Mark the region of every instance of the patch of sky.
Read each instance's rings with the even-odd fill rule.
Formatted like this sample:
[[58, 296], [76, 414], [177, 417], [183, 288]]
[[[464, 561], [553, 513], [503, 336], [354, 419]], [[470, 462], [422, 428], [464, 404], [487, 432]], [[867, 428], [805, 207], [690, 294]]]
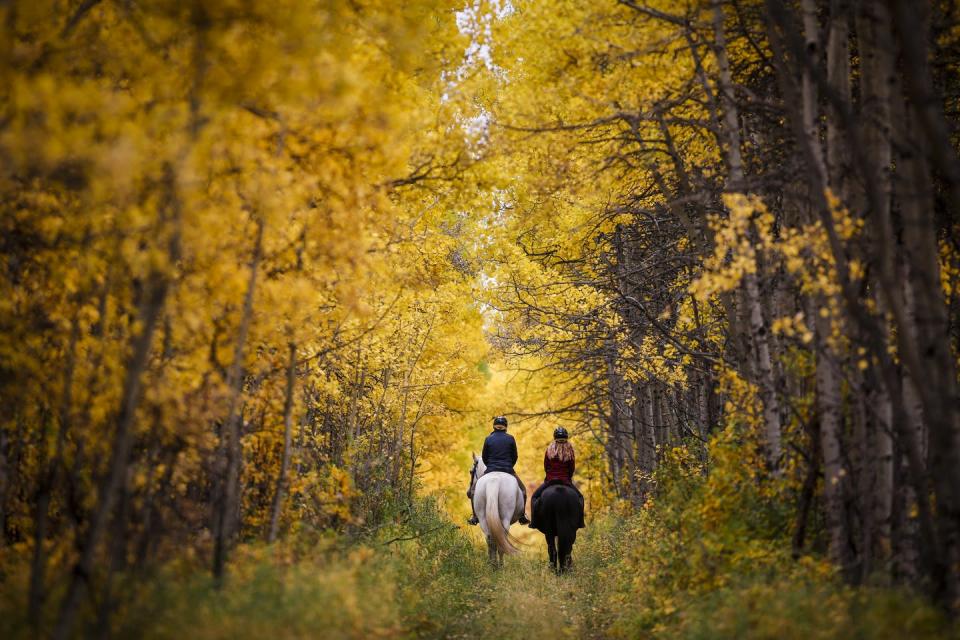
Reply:
[[[505, 19], [516, 12], [511, 0], [473, 0], [455, 14], [456, 24], [461, 34], [469, 37], [469, 43], [457, 68], [441, 75], [446, 87], [440, 100], [447, 102], [466, 78], [477, 71], [484, 69], [501, 82], [508, 82], [507, 71], [496, 64], [493, 58], [493, 26], [496, 21]], [[457, 119], [457, 123], [468, 144], [469, 153], [475, 159], [479, 158], [488, 144], [494, 116], [481, 106], [473, 115], [462, 114]], [[474, 248], [481, 252], [492, 245], [492, 228], [504, 225], [506, 213], [512, 208], [510, 194], [503, 190], [495, 190], [492, 194], [491, 208], [479, 221], [480, 232], [474, 240]], [[485, 293], [476, 302], [484, 321], [484, 327], [489, 336], [498, 333], [502, 313], [484, 300]], [[481, 270], [478, 279], [480, 289], [489, 292], [501, 285], [495, 277]]]

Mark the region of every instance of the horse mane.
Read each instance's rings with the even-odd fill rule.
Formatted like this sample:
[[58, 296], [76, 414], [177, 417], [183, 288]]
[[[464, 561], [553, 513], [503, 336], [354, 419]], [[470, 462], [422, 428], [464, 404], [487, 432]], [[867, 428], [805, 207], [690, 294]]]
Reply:
[[486, 470], [486, 466], [481, 457], [473, 453], [474, 461], [474, 466], [476, 473], [476, 478], [478, 479], [483, 476]]

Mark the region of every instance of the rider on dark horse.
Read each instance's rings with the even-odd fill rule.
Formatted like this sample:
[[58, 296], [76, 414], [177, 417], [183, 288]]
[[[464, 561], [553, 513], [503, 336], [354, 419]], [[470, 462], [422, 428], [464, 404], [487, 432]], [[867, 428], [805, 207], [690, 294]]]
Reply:
[[[554, 440], [545, 451], [544, 459], [545, 479], [532, 496], [531, 505], [531, 514], [536, 514], [536, 502], [547, 487], [557, 484], [564, 484], [574, 489], [579, 497], [581, 505], [580, 521], [577, 528], [585, 528], [585, 523], [583, 517], [584, 496], [572, 482], [572, 477], [575, 470], [575, 453], [572, 445], [569, 441], [569, 435], [565, 427], [557, 427], [554, 432]], [[530, 522], [529, 526], [536, 529], [537, 525], [534, 517], [534, 521]]]
[[[486, 469], [484, 473], [495, 472], [503, 472], [513, 475], [516, 479], [523, 496], [525, 506], [527, 496], [526, 487], [513, 470], [518, 458], [516, 442], [513, 436], [507, 433], [507, 417], [499, 416], [493, 420], [493, 432], [486, 437], [483, 447], [481, 457]], [[478, 525], [479, 521], [475, 512], [467, 522], [472, 525]], [[517, 521], [521, 524], [530, 523], [524, 512]], [[473, 510], [473, 496], [468, 492], [471, 504]]]

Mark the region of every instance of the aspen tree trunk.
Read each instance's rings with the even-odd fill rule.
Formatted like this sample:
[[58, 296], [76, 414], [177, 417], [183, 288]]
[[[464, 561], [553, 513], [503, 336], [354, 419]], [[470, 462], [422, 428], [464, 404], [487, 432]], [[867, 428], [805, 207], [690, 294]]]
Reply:
[[679, 443], [681, 439], [681, 424], [677, 409], [682, 406], [690, 407], [691, 405], [685, 395], [674, 389], [668, 387], [669, 393], [666, 397], [664, 412], [667, 420], [669, 437], [671, 442], [675, 443]]
[[[903, 381], [903, 405], [909, 420], [908, 425], [915, 436], [921, 457], [929, 462], [930, 444], [930, 438], [923, 417], [923, 404], [920, 400], [919, 383], [910, 375], [910, 371], [905, 367], [900, 367], [900, 376]], [[906, 314], [911, 320], [912, 339], [917, 340], [917, 319], [916, 301], [911, 284], [910, 265], [905, 263], [902, 270], [903, 290], [903, 299], [906, 306]], [[904, 158], [898, 158], [898, 164], [908, 168], [911, 162]], [[917, 205], [916, 203], [905, 203], [900, 206], [904, 209]], [[905, 187], [898, 185], [901, 192]]]
[[403, 388], [403, 392], [399, 414], [397, 434], [396, 450], [393, 467], [393, 474], [395, 478], [399, 480], [402, 472], [402, 454], [404, 449], [404, 445], [406, 425], [406, 416], [408, 408], [410, 389], [410, 376], [411, 372], [408, 368], [405, 372], [402, 384]]
[[949, 218], [955, 225], [960, 221], [960, 158], [953, 144], [954, 133], [948, 123], [943, 109], [944, 101], [934, 86], [929, 60], [928, 43], [931, 37], [929, 22], [932, 4], [929, 0], [886, 0], [891, 18], [891, 24], [896, 31], [904, 66], [904, 84], [911, 102], [916, 110], [915, 117], [929, 157], [945, 184]]
[[810, 512], [818, 480], [820, 468], [819, 459], [816, 454], [817, 450], [821, 447], [820, 441], [820, 427], [818, 421], [813, 421], [807, 427], [810, 444], [811, 455], [809, 455], [807, 473], [801, 490], [799, 507], [792, 540], [792, 554], [794, 558], [799, 557], [804, 547]]
[[671, 402], [671, 389], [664, 384], [661, 388], [660, 399], [660, 412], [661, 420], [663, 425], [664, 439], [668, 446], [675, 443], [675, 427], [672, 419]]
[[[901, 377], [903, 381], [903, 400], [906, 411], [909, 417], [909, 424], [916, 436], [922, 457], [927, 458], [929, 454], [929, 438], [923, 417], [923, 408], [917, 383], [906, 368], [901, 367]], [[906, 315], [911, 318], [912, 332], [911, 339], [918, 340], [917, 332], [917, 321], [916, 302], [911, 283], [910, 266], [907, 262], [902, 268], [903, 292], [904, 303], [906, 308]], [[905, 159], [901, 159], [897, 161], [905, 167], [909, 167], [910, 161]], [[901, 208], [906, 209], [914, 205], [903, 204]]]
[[[42, 605], [45, 597], [46, 547], [46, 540], [48, 536], [49, 512], [56, 462], [47, 458], [47, 445], [46, 440], [50, 421], [45, 415], [42, 421], [43, 425], [40, 435], [38, 463], [42, 469], [34, 498], [35, 502], [34, 515], [34, 547], [31, 562], [30, 579], [28, 597], [28, 620], [37, 633], [41, 622]], [[49, 414], [48, 410], [43, 410], [43, 414]]]
[[[617, 439], [620, 444], [620, 475], [626, 482], [631, 500], [638, 494], [637, 467], [642, 464], [639, 460], [642, 444], [638, 436], [636, 413], [637, 398], [635, 390], [637, 385], [623, 379], [618, 374], [615, 386], [616, 393], [611, 395], [611, 402], [616, 403], [618, 399], [622, 403], [619, 412], [619, 427], [622, 432]], [[622, 299], [631, 299], [637, 294], [630, 278], [632, 266], [632, 259], [628, 242], [624, 236], [624, 225], [618, 224], [615, 229], [612, 241], [616, 262], [614, 277], [618, 293]], [[635, 306], [631, 304], [622, 304], [619, 312], [627, 327], [628, 334], [643, 325]]]
[[113, 611], [116, 606], [114, 585], [116, 575], [126, 567], [126, 562], [128, 546], [128, 531], [130, 503], [130, 494], [129, 490], [131, 469], [128, 465], [124, 480], [121, 484], [118, 499], [112, 523], [112, 537], [105, 583], [99, 595], [100, 599], [97, 609], [96, 629], [94, 635], [102, 639], [109, 637], [109, 624]]
[[[936, 219], [933, 215], [933, 180], [926, 158], [932, 158], [947, 186], [946, 194], [955, 222], [960, 203], [957, 156], [943, 121], [943, 102], [934, 92], [928, 57], [930, 3], [908, 3], [892, 0], [886, 4], [892, 11], [904, 66], [904, 83], [911, 100], [907, 107], [899, 94], [894, 101], [896, 136], [898, 143], [898, 174], [903, 178], [898, 194], [901, 205], [906, 285], [912, 309], [894, 308], [898, 319], [897, 346], [909, 378], [915, 381], [904, 386], [904, 399], [909, 411], [914, 405], [912, 394], [920, 399], [922, 418], [929, 435], [928, 465], [936, 506], [936, 536], [933, 547], [938, 553], [932, 576], [936, 596], [955, 610], [960, 610], [960, 393], [958, 389], [956, 363], [952, 354], [949, 330], [949, 313], [940, 284]], [[927, 497], [919, 490], [916, 497], [923, 512]], [[893, 296], [896, 282], [886, 286], [888, 296]]]
[[[855, 321], [864, 334], [864, 341], [870, 353], [879, 363], [878, 371], [867, 368], [867, 375], [871, 383], [882, 381], [890, 399], [898, 441], [903, 447], [908, 464], [910, 481], [918, 495], [918, 519], [923, 542], [920, 548], [923, 565], [930, 576], [942, 575], [942, 549], [933, 520], [933, 514], [926, 490], [928, 477], [914, 434], [909, 428], [902, 400], [902, 386], [897, 366], [890, 355], [883, 326], [877, 317], [862, 304], [852, 282], [849, 260], [832, 218], [829, 204], [824, 196], [817, 172], [812, 170], [813, 193], [820, 195], [817, 210], [826, 233], [847, 312]], [[798, 100], [789, 69], [785, 64], [783, 38], [789, 43], [794, 52], [803, 50], [802, 44], [797, 46], [795, 36], [790, 30], [789, 12], [782, 0], [767, 0], [768, 18], [768, 32], [788, 115], [803, 141], [801, 120], [790, 106]], [[834, 106], [843, 116], [843, 129], [855, 160], [863, 175], [872, 175], [872, 158], [866, 156], [859, 146], [858, 125], [849, 114], [849, 105], [836, 96], [830, 96]], [[877, 225], [880, 229], [880, 269], [884, 295], [892, 295], [892, 276], [887, 272], [892, 244], [892, 232], [881, 219]], [[865, 188], [870, 209], [881, 209], [880, 198], [873, 184], [866, 183]], [[811, 169], [815, 168], [814, 151], [804, 142], [801, 150]], [[902, 356], [909, 362], [918, 360], [909, 342], [899, 341], [907, 347]], [[896, 305], [891, 305], [899, 326], [908, 326], [903, 320], [904, 310]]]
[[[896, 544], [896, 555], [894, 567], [898, 577], [915, 584], [918, 578], [919, 540], [915, 517], [918, 501], [917, 492], [908, 484], [897, 495], [897, 509], [892, 516], [900, 538]], [[923, 409], [916, 383], [906, 367], [901, 367], [902, 399], [908, 421], [907, 428], [914, 434], [922, 458], [928, 462], [928, 436], [923, 417]], [[897, 165], [902, 168], [898, 173], [897, 191], [900, 200], [909, 199], [901, 203], [902, 210], [917, 206], [932, 206], [928, 194], [910, 194], [913, 188], [910, 176], [912, 159], [898, 154]], [[911, 320], [911, 340], [917, 340], [916, 305], [909, 274], [910, 264], [906, 261], [902, 266], [903, 297], [907, 315]], [[903, 105], [896, 105], [895, 112], [900, 115]]]
[[892, 512], [893, 497], [895, 489], [894, 479], [893, 409], [888, 394], [881, 388], [876, 391], [878, 396], [874, 405], [877, 411], [877, 418], [874, 422], [875, 428], [871, 436], [871, 460], [874, 469], [872, 493], [872, 514], [873, 528], [871, 549], [873, 559], [879, 563], [885, 563], [889, 560], [892, 547], [891, 538]]
[[[874, 174], [864, 177], [880, 194], [872, 214], [891, 228], [892, 150], [890, 137], [891, 121], [891, 90], [897, 86], [893, 55], [893, 42], [889, 30], [889, 15], [881, 2], [861, 3], [856, 19], [861, 59], [861, 116], [867, 153], [874, 159]], [[865, 497], [864, 511], [869, 513], [871, 544], [862, 550], [865, 558], [886, 561], [890, 547], [890, 530], [893, 487], [893, 442], [889, 394], [883, 388], [874, 391], [873, 406], [877, 409], [871, 421], [870, 445], [867, 449], [869, 458], [865, 466], [871, 490]], [[865, 570], [870, 568], [868, 559]]]
[[698, 435], [701, 440], [706, 440], [711, 430], [709, 404], [710, 400], [709, 377], [705, 372], [699, 379], [699, 383], [696, 388], [696, 393], [698, 421]]
[[919, 550], [921, 542], [917, 518], [912, 518], [912, 513], [917, 507], [917, 498], [910, 477], [909, 463], [906, 456], [900, 451], [899, 447], [895, 447], [895, 489], [892, 510], [892, 568], [894, 581], [901, 584], [916, 584], [919, 580], [920, 572], [923, 567], [921, 555]]
[[714, 52], [718, 66], [718, 91], [721, 110], [723, 139], [721, 145], [724, 150], [728, 166], [729, 178], [728, 190], [736, 192], [744, 188], [744, 175], [739, 124], [739, 117], [731, 71], [726, 49], [725, 18], [722, 0], [712, 0], [714, 40]]
[[808, 145], [816, 151], [813, 158], [822, 183], [826, 183], [827, 171], [821, 148], [820, 137], [820, 116], [818, 102], [818, 94], [815, 80], [812, 76], [812, 70], [819, 66], [821, 55], [819, 36], [820, 26], [817, 14], [817, 4], [815, 0], [802, 0], [801, 8], [803, 21], [805, 52], [808, 58], [808, 65], [804, 66], [801, 78], [802, 110], [803, 130]]
[[[696, 74], [706, 98], [707, 107], [714, 125], [713, 129], [717, 145], [724, 153], [732, 180], [733, 172], [742, 177], [742, 160], [739, 145], [739, 133], [736, 112], [731, 109], [732, 118], [727, 117], [727, 112], [721, 117], [718, 101], [703, 64], [697, 45], [689, 27], [684, 29], [684, 36], [688, 44], [690, 54], [695, 64]], [[747, 363], [751, 360], [748, 335], [746, 328], [750, 325], [739, 321], [739, 311], [735, 292], [722, 292], [719, 297], [724, 309], [727, 320], [728, 329], [733, 337], [734, 355], [735, 360]], [[661, 118], [661, 126], [678, 177], [682, 195], [693, 196], [695, 191], [690, 187], [687, 177], [687, 172], [680, 156], [672, 147], [672, 139], [666, 126]], [[713, 235], [705, 232], [706, 215], [703, 206], [694, 204], [701, 226], [699, 236], [706, 252], [712, 251]], [[724, 40], [722, 7], [719, 2], [715, 2], [713, 7], [716, 32], [716, 21], [719, 17], [720, 37]], [[730, 144], [730, 136], [727, 132], [731, 121], [734, 125], [733, 134], [736, 138], [735, 144]], [[725, 48], [716, 57], [726, 62]], [[668, 199], [669, 193], [664, 184], [660, 184], [661, 190]], [[726, 78], [730, 77], [728, 61], [726, 67]], [[735, 185], [731, 189], [741, 188]], [[659, 173], [654, 172], [655, 179]]]
[[955, 363], [950, 347], [948, 314], [940, 283], [937, 241], [933, 216], [930, 173], [923, 156], [915, 154], [904, 159], [904, 171], [913, 187], [902, 197], [903, 234], [908, 269], [907, 273], [916, 321], [915, 335], [909, 326], [898, 332], [898, 344], [908, 340], [916, 340], [917, 351], [922, 355], [923, 371], [908, 369], [911, 380], [923, 380], [922, 384], [909, 384], [910, 393], [917, 391], [923, 405], [923, 416], [929, 435], [928, 462], [936, 496], [936, 518], [944, 553], [943, 564], [945, 572], [942, 597], [955, 608], [960, 608], [960, 415], [960, 397], [958, 393]]
[[[142, 523], [141, 532], [135, 553], [135, 566], [141, 570], [146, 567], [152, 554], [155, 531], [154, 523], [159, 513], [159, 500], [158, 493], [163, 494], [163, 489], [171, 485], [171, 480], [176, 469], [177, 449], [171, 449], [164, 463], [159, 461], [159, 452], [155, 449], [153, 459], [150, 464], [147, 482], [148, 490], [143, 499], [140, 517]], [[162, 476], [155, 480], [155, 474], [160, 463], [165, 470]]]
[[9, 438], [5, 430], [0, 429], [0, 550], [3, 550], [6, 545], [6, 526], [7, 498], [10, 482], [10, 461], [8, 453], [9, 447]]
[[[411, 385], [415, 371], [422, 357], [436, 322], [436, 313], [430, 319], [416, 352], [406, 368], [403, 379], [403, 392], [399, 420], [397, 446], [394, 468], [394, 477], [399, 480], [402, 473], [402, 453], [405, 447], [407, 414]], [[413, 442], [416, 424], [411, 422], [409, 451], [412, 461], [415, 454], [415, 450]], [[411, 471], [411, 487], [413, 480], [413, 471]], [[421, 406], [425, 397], [421, 401]]]
[[[71, 322], [71, 327], [58, 410], [58, 428], [54, 453], [48, 461], [41, 460], [43, 468], [36, 497], [34, 545], [30, 576], [28, 603], [28, 617], [35, 630], [39, 629], [42, 604], [46, 598], [45, 587], [45, 576], [47, 561], [46, 552], [49, 518], [49, 507], [52, 495], [60, 473], [67, 436], [72, 425], [74, 375], [76, 363], [77, 345], [80, 335], [79, 321], [75, 317]], [[40, 440], [41, 451], [44, 458], [47, 447], [46, 442]]]
[[623, 434], [624, 428], [623, 413], [622, 382], [616, 367], [615, 346], [610, 345], [611, 352], [608, 356], [608, 395], [610, 406], [610, 434], [608, 438], [609, 448], [608, 454], [611, 462], [611, 472], [617, 485], [618, 493], [622, 491], [624, 465], [623, 454]]
[[667, 437], [664, 423], [662, 407], [662, 394], [659, 385], [651, 385], [651, 390], [653, 409], [653, 416], [654, 430], [657, 442], [661, 444], [661, 457], [663, 448], [667, 443]]
[[289, 358], [287, 372], [283, 418], [284, 430], [284, 436], [281, 462], [271, 507], [271, 516], [267, 541], [272, 544], [277, 538], [281, 510], [285, 495], [287, 478], [291, 455], [292, 428], [293, 401], [296, 378], [296, 344], [291, 342], [289, 346]]
[[[713, 407], [716, 400], [713, 377], [710, 373], [705, 371], [700, 377], [699, 394], [699, 408], [700, 428], [699, 435], [705, 444], [717, 421]], [[703, 327], [698, 306], [695, 297], [691, 296], [691, 303], [698, 337], [703, 333]], [[700, 449], [702, 461], [706, 462], [707, 451], [705, 446]], [[697, 337], [703, 349], [701, 338]]]
[[[647, 403], [646, 398], [646, 387], [637, 383], [635, 387], [635, 405], [633, 418], [634, 424], [634, 430], [637, 435], [638, 461], [639, 471], [645, 474], [652, 471], [653, 449], [652, 443], [648, 435], [648, 426], [646, 420]], [[640, 492], [645, 495], [648, 488], [645, 481], [640, 484]]]
[[[743, 278], [744, 299], [747, 306], [751, 336], [754, 346], [754, 357], [763, 410], [768, 464], [775, 470], [779, 470], [781, 454], [781, 426], [780, 409], [770, 345], [770, 338], [763, 312], [759, 282], [756, 274], [748, 273]], [[722, 126], [725, 138], [724, 150], [728, 165], [729, 179], [727, 190], [733, 192], [742, 191], [746, 185], [742, 159], [738, 112], [729, 61], [726, 50], [723, 4], [720, 0], [712, 0], [715, 49], [719, 72], [719, 90], [723, 121]]]
[[[839, 383], [830, 349], [832, 326], [829, 316], [823, 317], [819, 311], [829, 309], [827, 300], [822, 294], [813, 298], [805, 311], [814, 324], [817, 356], [816, 363], [816, 398], [820, 427], [819, 432], [824, 474], [824, 502], [829, 544], [828, 548], [831, 559], [849, 575], [852, 559], [849, 543], [849, 531], [844, 499], [849, 478], [843, 462], [843, 449], [841, 441], [842, 410]], [[804, 34], [804, 53], [809, 59], [801, 74], [802, 126], [805, 143], [811, 151], [813, 169], [819, 176], [818, 184], [827, 184], [827, 164], [824, 159], [820, 142], [818, 94], [813, 72], [820, 62], [819, 25], [816, 3], [812, 0], [802, 0], [802, 11]], [[835, 48], [834, 55], [845, 53], [845, 49], [836, 45], [836, 37], [831, 35]], [[819, 198], [812, 194], [811, 201], [815, 202]], [[827, 64], [838, 65], [834, 59]], [[834, 29], [836, 20], [829, 25]]]
[[839, 381], [834, 371], [834, 366], [827, 355], [825, 333], [830, 331], [830, 322], [818, 317], [817, 328], [817, 341], [823, 345], [817, 356], [816, 377], [817, 404], [820, 418], [820, 441], [824, 467], [824, 498], [830, 557], [839, 566], [849, 571], [852, 559], [848, 542], [849, 534], [844, 502], [845, 488], [848, 482], [848, 475], [843, 463], [843, 452], [840, 439], [841, 407], [839, 392]]
[[416, 431], [420, 421], [423, 416], [423, 405], [430, 392], [429, 387], [424, 393], [420, 400], [416, 416], [411, 424], [410, 433], [409, 455], [410, 459], [407, 493], [408, 502], [412, 503], [414, 495], [415, 485], [415, 479], [417, 463], [416, 446]]
[[[868, 574], [871, 566], [870, 547], [872, 543], [872, 513], [869, 500], [872, 490], [872, 475], [870, 467], [870, 442], [875, 424], [867, 416], [867, 398], [856, 397], [851, 399], [849, 415], [852, 429], [848, 430], [850, 434], [847, 456], [852, 477], [847, 486], [846, 500], [852, 505], [847, 512], [850, 516], [848, 524], [851, 532], [852, 550], [857, 559], [858, 571], [849, 573], [847, 577], [852, 581], [858, 581]], [[856, 373], [850, 373], [850, 387], [869, 390]]]
[[646, 450], [644, 446], [642, 416], [643, 407], [640, 387], [635, 381], [628, 384], [630, 398], [628, 419], [630, 424], [630, 436], [631, 440], [630, 447], [630, 466], [629, 473], [630, 499], [635, 502], [643, 496], [646, 489], [645, 485], [638, 477], [638, 473], [644, 470]]
[[652, 382], [644, 386], [645, 396], [645, 411], [644, 420], [646, 427], [646, 438], [648, 449], [648, 458], [649, 468], [646, 470], [651, 473], [656, 470], [658, 461], [657, 448], [663, 443], [658, 439], [658, 435], [655, 427], [656, 421], [654, 406], [654, 394]]
[[243, 364], [245, 348], [252, 316], [257, 277], [262, 256], [262, 246], [264, 227], [263, 221], [258, 219], [254, 249], [239, 327], [234, 347], [233, 359], [228, 374], [227, 382], [230, 392], [227, 417], [224, 426], [224, 440], [223, 447], [226, 459], [221, 488], [221, 499], [215, 516], [217, 523], [214, 546], [213, 575], [219, 586], [223, 583], [228, 550], [239, 527], [239, 480], [242, 451], [241, 439], [242, 415], [240, 408], [243, 385]]
[[[920, 569], [920, 552], [918, 547], [921, 543], [915, 515], [919, 504], [916, 489], [911, 483], [902, 481], [908, 477], [909, 470], [904, 455], [895, 451], [894, 460], [895, 485], [894, 498], [891, 507], [891, 547], [894, 554], [893, 565], [895, 576], [901, 578], [901, 582], [917, 583]], [[903, 367], [901, 371], [902, 387], [902, 401], [907, 419], [907, 429], [912, 432], [920, 450], [921, 457], [926, 461], [926, 429], [922, 416], [922, 407], [913, 381]]]
[[[831, 0], [826, 57], [827, 71], [827, 82], [840, 99], [849, 104], [851, 100], [850, 75], [850, 51], [849, 44], [850, 32], [851, 4], [850, 0]], [[850, 190], [849, 185], [851, 171], [850, 160], [836, 107], [832, 106], [827, 110], [826, 125], [826, 136], [827, 154], [826, 163], [828, 183], [838, 197], [849, 203]], [[805, 78], [812, 80], [806, 73]]]
[[637, 477], [638, 473], [647, 473], [650, 469], [650, 453], [646, 437], [646, 430], [643, 419], [644, 411], [643, 389], [637, 381], [630, 384], [632, 400], [630, 417], [633, 441], [632, 446], [635, 458], [635, 464], [630, 481], [632, 492], [631, 499], [643, 499], [647, 491], [646, 483]]
[[[371, 420], [374, 424], [380, 424], [384, 431], [387, 427], [383, 416], [384, 412], [386, 398], [390, 388], [390, 383], [392, 375], [392, 368], [388, 366], [381, 371], [380, 377], [382, 390]], [[394, 429], [393, 438], [382, 438], [378, 447], [379, 456], [382, 460], [397, 455], [395, 443], [396, 441], [396, 430]]]
[[865, 452], [866, 456], [864, 472], [867, 480], [867, 491], [860, 496], [860, 505], [865, 522], [869, 523], [869, 529], [864, 531], [863, 559], [863, 579], [873, 570], [885, 566], [889, 559], [892, 547], [891, 536], [893, 498], [895, 490], [894, 481], [894, 466], [893, 409], [890, 396], [882, 385], [868, 389], [867, 402], [871, 410], [868, 414]]
[[[119, 490], [124, 478], [133, 442], [133, 421], [142, 396], [142, 378], [148, 363], [153, 337], [165, 303], [170, 284], [170, 274], [154, 272], [148, 277], [146, 290], [138, 316], [141, 328], [140, 332], [131, 337], [130, 354], [125, 367], [124, 379], [114, 431], [107, 473], [99, 485], [97, 503], [79, 549], [79, 557], [74, 567], [52, 636], [56, 640], [66, 640], [71, 634], [79, 605], [93, 570], [97, 549], [104, 533]], [[180, 255], [180, 213], [175, 191], [175, 179], [172, 168], [167, 166], [164, 177], [167, 202], [161, 220], [161, 230], [169, 225], [168, 255], [172, 264], [176, 264]]]
[[607, 428], [605, 432], [604, 450], [607, 458], [607, 466], [610, 472], [611, 484], [613, 485], [616, 497], [621, 497], [622, 491], [620, 484], [620, 480], [619, 469], [617, 465], [616, 446], [616, 438], [612, 415], [613, 410], [612, 405], [612, 401], [608, 395], [605, 397], [610, 405], [609, 413], [603, 409], [603, 400], [598, 398], [599, 409], [602, 420], [607, 423]]

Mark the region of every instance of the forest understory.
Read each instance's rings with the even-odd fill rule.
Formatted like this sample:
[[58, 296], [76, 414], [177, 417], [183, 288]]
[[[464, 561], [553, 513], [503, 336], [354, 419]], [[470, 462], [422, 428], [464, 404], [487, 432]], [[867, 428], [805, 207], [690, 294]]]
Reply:
[[[275, 546], [257, 545], [237, 549], [234, 573], [226, 586], [218, 586], [196, 561], [183, 561], [147, 575], [119, 577], [116, 588], [131, 589], [105, 629], [94, 608], [84, 613], [80, 627], [82, 637], [227, 639], [232, 638], [460, 638], [491, 637], [508, 639], [557, 638], [781, 639], [786, 640], [869, 638], [897, 640], [959, 637], [947, 617], [916, 594], [880, 586], [848, 588], [822, 564], [785, 575], [771, 557], [749, 566], [728, 567], [721, 584], [698, 585], [681, 559], [692, 551], [676, 545], [677, 563], [671, 568], [651, 563], [652, 556], [636, 548], [649, 535], [666, 533], [667, 522], [610, 514], [593, 520], [576, 542], [573, 568], [559, 577], [548, 564], [541, 535], [517, 531], [521, 553], [506, 557], [500, 569], [488, 565], [485, 546], [468, 526], [456, 524], [431, 500], [396, 513], [396, 524], [359, 539], [304, 534]], [[0, 603], [3, 637], [30, 637], [23, 592], [7, 588]]]

